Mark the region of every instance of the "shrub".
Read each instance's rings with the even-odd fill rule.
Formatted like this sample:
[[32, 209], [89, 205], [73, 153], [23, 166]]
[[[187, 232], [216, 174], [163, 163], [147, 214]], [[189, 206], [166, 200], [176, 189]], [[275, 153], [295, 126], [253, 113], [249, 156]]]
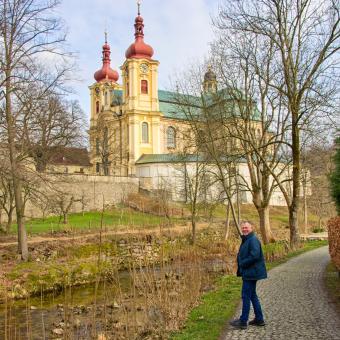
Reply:
[[283, 257], [288, 254], [289, 250], [289, 247], [287, 242], [283, 241], [279, 242], [271, 243], [264, 245], [263, 244], [263, 248], [264, 256], [266, 261], [274, 261]]
[[316, 227], [315, 226], [312, 230], [313, 233], [320, 233], [325, 231], [324, 228]]
[[336, 149], [336, 153], [334, 157], [334, 161], [335, 167], [331, 174], [330, 178], [331, 190], [331, 194], [335, 202], [337, 209], [338, 214], [340, 215], [340, 137], [335, 140]]
[[328, 221], [328, 225], [329, 245], [329, 250], [332, 261], [338, 270], [340, 271], [340, 216], [332, 218]]

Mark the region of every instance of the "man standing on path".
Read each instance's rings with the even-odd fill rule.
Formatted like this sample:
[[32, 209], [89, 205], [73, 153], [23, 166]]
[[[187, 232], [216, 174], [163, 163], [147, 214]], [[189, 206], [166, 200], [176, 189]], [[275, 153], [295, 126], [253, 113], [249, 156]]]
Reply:
[[237, 257], [237, 263], [238, 267], [237, 272], [237, 276], [241, 276], [243, 281], [242, 288], [242, 313], [239, 319], [234, 320], [229, 323], [234, 327], [241, 329], [246, 329], [247, 327], [250, 309], [250, 304], [252, 303], [255, 315], [255, 319], [249, 322], [249, 325], [264, 326], [265, 324], [260, 302], [256, 293], [256, 285], [258, 280], [267, 278], [267, 274], [261, 244], [254, 232], [252, 224], [248, 221], [240, 222], [240, 226], [242, 233], [242, 242]]

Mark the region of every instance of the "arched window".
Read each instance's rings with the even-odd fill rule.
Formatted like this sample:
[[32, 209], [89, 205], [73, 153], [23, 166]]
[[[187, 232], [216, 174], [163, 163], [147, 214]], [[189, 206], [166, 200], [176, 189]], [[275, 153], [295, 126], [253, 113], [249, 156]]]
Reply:
[[174, 127], [170, 126], [167, 130], [167, 147], [170, 148], [175, 148], [176, 146], [176, 132]]
[[108, 91], [105, 91], [105, 105], [108, 105]]
[[126, 95], [129, 96], [129, 82], [127, 82], [126, 85]]
[[100, 105], [98, 100], [97, 102], [96, 100], [96, 112], [98, 115], [99, 111], [99, 105]]
[[144, 122], [142, 124], [142, 143], [149, 143], [149, 134], [148, 123]]
[[141, 80], [141, 93], [144, 94], [148, 94], [148, 81], [146, 80]]

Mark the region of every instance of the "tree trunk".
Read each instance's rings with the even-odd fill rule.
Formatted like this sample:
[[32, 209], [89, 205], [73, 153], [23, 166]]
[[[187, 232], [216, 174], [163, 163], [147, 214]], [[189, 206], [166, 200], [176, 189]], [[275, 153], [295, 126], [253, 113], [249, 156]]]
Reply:
[[12, 178], [15, 201], [17, 222], [18, 232], [18, 251], [21, 256], [21, 260], [28, 261], [28, 252], [27, 235], [25, 227], [24, 212], [24, 205], [22, 197], [22, 186], [20, 172], [19, 167], [17, 163], [17, 157], [15, 135], [16, 135], [14, 118], [12, 113], [11, 100], [11, 87], [10, 78], [11, 74], [6, 71], [6, 118], [8, 133], [8, 141], [10, 160]]
[[2, 211], [0, 208], [0, 232], [5, 233], [6, 233], [6, 227], [3, 226], [2, 219]]
[[38, 157], [36, 157], [36, 171], [41, 172], [45, 172], [47, 167], [47, 161], [44, 159], [42, 159]]
[[194, 245], [196, 241], [196, 220], [195, 215], [192, 215], [191, 219], [192, 229], [192, 244]]
[[225, 236], [224, 238], [226, 241], [229, 237], [230, 229], [230, 207], [229, 203], [227, 204], [226, 213], [225, 230]]
[[63, 213], [63, 224], [67, 224], [68, 222], [68, 217], [67, 219], [68, 215], [67, 213]]
[[289, 208], [289, 217], [290, 237], [290, 245], [292, 249], [294, 249], [298, 247], [300, 242], [300, 237], [298, 231], [298, 213], [297, 215], [298, 207], [297, 209], [298, 204], [296, 204], [290, 207]]
[[275, 242], [275, 239], [272, 233], [270, 226], [270, 221], [269, 206], [265, 206], [267, 207], [263, 207], [257, 208], [258, 213], [260, 221], [260, 230], [262, 238], [264, 244], [269, 244], [267, 243]]
[[237, 183], [237, 213], [238, 225], [240, 225], [241, 217], [241, 208], [240, 204], [239, 189], [239, 183]]
[[308, 234], [308, 210], [307, 199], [306, 190], [304, 190], [304, 233], [307, 234]]
[[13, 210], [15, 209], [10, 209], [8, 213], [8, 219], [6, 225], [6, 234], [9, 234], [10, 233], [11, 225], [12, 227], [13, 217]]
[[293, 249], [298, 247], [300, 242], [300, 238], [298, 224], [299, 199], [300, 193], [300, 143], [298, 121], [298, 109], [291, 107], [292, 113], [292, 149], [293, 169], [292, 173], [293, 177], [292, 182], [292, 199], [291, 204], [289, 207], [289, 216], [290, 238], [290, 245]]

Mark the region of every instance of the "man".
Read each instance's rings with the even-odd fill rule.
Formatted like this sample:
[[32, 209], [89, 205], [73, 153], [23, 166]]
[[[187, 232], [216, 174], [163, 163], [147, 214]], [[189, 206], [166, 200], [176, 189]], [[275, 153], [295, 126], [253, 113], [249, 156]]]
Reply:
[[242, 288], [242, 313], [239, 319], [234, 320], [230, 322], [231, 326], [241, 329], [246, 329], [247, 327], [250, 309], [250, 302], [253, 306], [255, 315], [255, 319], [249, 322], [249, 325], [264, 326], [265, 324], [260, 302], [256, 293], [256, 285], [258, 280], [267, 278], [267, 274], [261, 244], [254, 232], [252, 224], [248, 221], [240, 222], [240, 226], [242, 234], [242, 242], [237, 257], [237, 261], [238, 267], [237, 272], [237, 276], [241, 276], [243, 281]]

